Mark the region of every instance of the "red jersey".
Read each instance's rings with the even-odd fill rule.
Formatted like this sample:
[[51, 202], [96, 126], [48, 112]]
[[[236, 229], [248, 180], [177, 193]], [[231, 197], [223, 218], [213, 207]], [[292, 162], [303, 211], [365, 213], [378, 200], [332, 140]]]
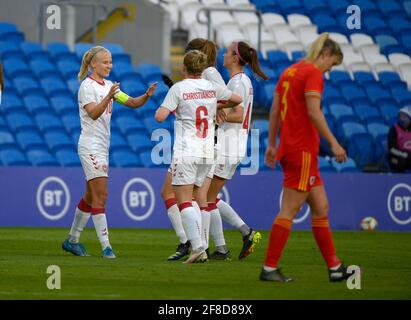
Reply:
[[313, 64], [303, 60], [289, 67], [282, 73], [274, 93], [279, 95], [281, 124], [280, 133], [280, 142], [277, 154], [277, 159], [280, 160], [284, 155], [298, 151], [307, 151], [313, 154], [317, 155], [319, 151], [320, 138], [318, 131], [310, 120], [305, 99], [308, 96], [314, 96], [320, 99], [323, 91], [323, 75], [320, 69]]

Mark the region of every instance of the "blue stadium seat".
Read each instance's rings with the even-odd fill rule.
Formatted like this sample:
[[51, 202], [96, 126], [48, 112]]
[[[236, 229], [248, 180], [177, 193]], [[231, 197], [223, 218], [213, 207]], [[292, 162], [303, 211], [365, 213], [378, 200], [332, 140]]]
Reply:
[[305, 57], [305, 52], [303, 51], [293, 51], [291, 54], [293, 62], [297, 62], [303, 58]]
[[333, 17], [328, 14], [320, 14], [312, 15], [311, 18], [312, 22], [318, 26], [319, 33], [326, 32], [332, 32], [343, 33], [343, 30], [338, 23]]
[[337, 70], [332, 70], [334, 71], [330, 71], [330, 79], [333, 84], [337, 86], [340, 86], [344, 84], [352, 84], [353, 82], [350, 75], [347, 71]]
[[411, 34], [402, 34], [400, 38], [401, 39], [401, 43], [408, 55], [411, 55]]
[[403, 89], [399, 88], [401, 89], [396, 89], [392, 90], [392, 95], [400, 107], [403, 107], [407, 105], [411, 105], [411, 92], [406, 89]]
[[374, 73], [363, 71], [357, 71], [353, 73], [354, 77], [354, 79], [357, 83], [363, 87], [367, 85], [367, 83], [374, 83], [376, 80], [373, 74]]
[[379, 119], [381, 118], [380, 111], [376, 108], [372, 107], [368, 104], [359, 104], [352, 107], [355, 113], [360, 119], [363, 124], [365, 124], [372, 121], [372, 120]]
[[279, 1], [278, 4], [279, 7], [282, 13], [282, 14], [287, 15], [293, 13], [297, 13], [304, 14], [307, 12], [306, 11], [300, 0], [289, 0], [287, 1]]
[[76, 77], [75, 79], [71, 79], [67, 80], [67, 83], [68, 87], [73, 95], [76, 97], [78, 96], [78, 90], [80, 86], [80, 84]]
[[110, 158], [110, 162], [113, 163], [115, 167], [140, 167], [141, 163], [139, 159], [133, 152], [127, 151], [117, 151], [112, 153]]
[[43, 139], [37, 132], [30, 130], [26, 131], [23, 131], [16, 134], [16, 139], [22, 149], [26, 151], [34, 149], [39, 149], [48, 150], [48, 148]]
[[406, 12], [408, 17], [411, 17], [411, 1], [404, 1], [403, 4], [405, 11]]
[[21, 99], [20, 99], [18, 95], [10, 94], [6, 92], [2, 95], [1, 111], [5, 114], [4, 115], [11, 113], [21, 112], [25, 112], [25, 108]]
[[76, 54], [80, 61], [81, 61], [85, 52], [93, 47], [93, 44], [87, 43], [76, 43], [75, 46], [75, 50]]
[[378, 107], [382, 116], [385, 120], [388, 126], [389, 125], [390, 126], [396, 123], [398, 115], [399, 108], [398, 108], [394, 105], [382, 105]]
[[63, 53], [69, 53], [70, 51], [70, 50], [67, 44], [62, 42], [49, 42], [47, 45], [47, 49], [49, 53], [54, 59], [59, 55]]
[[340, 163], [336, 162], [335, 158], [332, 158], [331, 163], [334, 168], [339, 172], [344, 173], [357, 172], [359, 171], [356, 164], [354, 160], [350, 158], [348, 158], [346, 162]]
[[43, 91], [36, 80], [30, 77], [23, 76], [21, 77], [17, 77], [13, 79], [13, 83], [18, 92], [21, 96], [34, 95], [43, 95]]
[[11, 31], [18, 31], [17, 27], [14, 23], [6, 22], [0, 22], [0, 35]]
[[5, 130], [5, 132], [8, 128], [8, 125], [6, 121], [3, 117], [4, 116], [0, 115], [0, 130]]
[[388, 138], [387, 135], [379, 135], [375, 141], [375, 158], [378, 163], [382, 163], [387, 169], [388, 167], [388, 161], [387, 157], [388, 153], [388, 146], [387, 142]]
[[11, 59], [24, 60], [25, 58], [24, 54], [21, 50], [19, 45], [13, 42], [0, 41], [0, 57], [3, 61], [7, 59]]
[[109, 50], [112, 53], [110, 54], [125, 53], [125, 51], [122, 46], [122, 45], [115, 43], [103, 43], [102, 46]]
[[135, 97], [139, 96], [145, 93], [147, 89], [147, 86], [141, 82], [131, 81], [125, 81], [121, 82], [121, 90], [126, 93], [130, 96]]
[[331, 82], [327, 82], [324, 89], [322, 98], [323, 98], [324, 103], [328, 105], [332, 103], [341, 104], [345, 104], [347, 100], [345, 98], [341, 93], [339, 89], [331, 84]]
[[364, 24], [365, 28], [367, 31], [367, 33], [373, 36], [382, 35], [380, 34], [392, 35], [392, 30], [388, 25], [382, 18], [376, 17], [370, 16], [372, 17], [365, 16], [362, 22]]
[[373, 139], [364, 126], [358, 123], [352, 122], [347, 122], [342, 124], [342, 129], [344, 136], [345, 145], [347, 146], [347, 152], [349, 156], [354, 158], [359, 167], [362, 167], [366, 164], [374, 160], [373, 143]]
[[162, 73], [160, 68], [158, 65], [150, 64], [146, 63], [148, 64], [141, 64], [134, 70], [136, 71], [142, 75], [146, 83], [158, 81], [162, 81]]
[[331, 104], [329, 107], [330, 114], [334, 117], [335, 121], [342, 121], [345, 119], [352, 119], [354, 115], [355, 116], [353, 108], [351, 106], [342, 104]]
[[283, 63], [288, 63], [290, 62], [288, 56], [285, 52], [277, 50], [268, 50], [266, 54], [267, 55], [267, 59], [270, 63], [272, 67], [274, 67], [278, 65], [276, 64]]
[[144, 115], [146, 116], [142, 120], [145, 126], [147, 131], [151, 134], [154, 130], [159, 129], [173, 130], [173, 117], [169, 117], [166, 121], [160, 123], [155, 120], [152, 115]]
[[114, 152], [120, 150], [126, 151], [130, 151], [129, 145], [128, 144], [124, 137], [120, 134], [119, 133], [111, 132], [110, 143], [110, 152]]
[[7, 31], [0, 33], [0, 41], [12, 42], [16, 43], [20, 43], [24, 42], [25, 38], [23, 33], [17, 30], [13, 30], [15, 31]]
[[54, 64], [51, 63], [46, 61], [32, 61], [28, 64], [30, 64], [31, 68], [36, 76], [40, 79], [47, 77], [61, 78], [61, 76]]
[[126, 117], [122, 116], [115, 119], [115, 122], [122, 133], [122, 134], [126, 135], [139, 132], [145, 134], [146, 130], [146, 128], [142, 122], [138, 119], [134, 117]]
[[388, 126], [383, 124], [371, 123], [372, 124], [368, 124], [367, 127], [368, 132], [372, 135], [374, 139], [376, 139], [380, 136], [387, 136], [389, 129], [389, 127]]
[[22, 77], [26, 76], [27, 77], [34, 77], [33, 73], [31, 69], [24, 60], [18, 59], [6, 59], [8, 60], [3, 60], [3, 64], [4, 72], [10, 79], [12, 79], [16, 76]]
[[302, 1], [305, 8], [309, 14], [329, 14], [330, 9], [328, 5], [326, 4], [325, 0], [304, 0]]
[[341, 90], [342, 95], [346, 98], [347, 101], [351, 103], [354, 101], [358, 102], [360, 101], [366, 103], [368, 102], [368, 98], [363, 89], [356, 84], [354, 83], [350, 83], [352, 84], [342, 85]]
[[72, 114], [67, 114], [62, 116], [62, 119], [61, 117], [64, 126], [67, 132], [72, 133], [76, 132], [80, 132], [80, 122], [79, 115], [76, 113], [70, 113]]
[[375, 88], [370, 88], [366, 87], [365, 90], [367, 94], [370, 101], [375, 104], [385, 102], [389, 103], [394, 101], [393, 100], [392, 97], [389, 91], [387, 90]]
[[80, 167], [81, 163], [78, 155], [75, 151], [66, 149], [62, 149], [64, 150], [60, 150], [55, 153], [55, 156], [60, 165], [64, 167]]
[[[154, 93], [153, 97], [158, 104], [161, 104], [166, 96], [169, 90], [169, 87], [166, 85], [161, 81], [162, 82], [158, 82], [157, 87]], [[147, 87], [146, 88], [147, 90]]]
[[126, 53], [112, 53], [112, 59], [113, 63], [127, 63], [131, 64], [132, 63], [130, 55]]
[[55, 159], [50, 153], [44, 150], [29, 150], [26, 154], [27, 157], [30, 163], [35, 166], [59, 166], [58, 162]]
[[391, 17], [396, 15], [402, 13], [403, 10], [397, 2], [398, 1], [390, 0], [386, 0], [382, 1], [377, 1], [376, 3], [382, 14], [387, 17]]
[[392, 18], [388, 19], [388, 24], [392, 29], [396, 35], [407, 34], [409, 34], [411, 31], [411, 23], [406, 19], [405, 18], [391, 17]]
[[50, 150], [54, 152], [64, 149], [73, 149], [74, 145], [69, 137], [66, 133], [60, 132], [46, 132], [44, 135], [45, 141], [47, 144]]
[[77, 113], [78, 111], [78, 105], [76, 101], [74, 99], [66, 97], [52, 97], [50, 100], [52, 106], [57, 114], [62, 115], [72, 113]]
[[36, 131], [36, 126], [32, 119], [28, 115], [21, 113], [13, 113], [6, 116], [10, 128], [11, 128], [13, 132], [17, 133], [18, 132], [26, 129], [28, 130], [32, 130]]
[[318, 158], [318, 165], [320, 172], [335, 172], [337, 171], [336, 168], [331, 165], [330, 161], [326, 160], [324, 157], [320, 156]]
[[3, 129], [1, 130], [0, 131], [0, 149], [4, 149], [10, 147], [15, 147], [16, 145], [15, 139], [14, 138], [12, 134], [7, 129]]
[[401, 80], [400, 76], [397, 74], [399, 73], [386, 71], [378, 73], [379, 80], [382, 85], [386, 88], [391, 89], [407, 89], [407, 84]]
[[7, 149], [3, 150], [0, 150], [0, 158], [2, 165], [7, 166], [28, 166], [29, 164], [24, 154], [20, 151], [16, 149]]
[[79, 63], [65, 60], [57, 62], [57, 68], [63, 76], [65, 79], [70, 78], [76, 78], [78, 74], [80, 67]]
[[57, 78], [56, 78], [46, 77], [48, 78], [43, 78], [40, 82], [43, 89], [50, 98], [58, 96], [64, 96], [71, 97], [72, 95], [65, 82]]
[[51, 114], [41, 114], [35, 116], [35, 121], [37, 125], [38, 128], [44, 133], [51, 131], [65, 131], [61, 121], [59, 118]]
[[20, 44], [21, 49], [23, 52], [26, 58], [26, 60], [31, 61], [44, 61], [51, 62], [50, 58], [48, 54], [42, 47], [39, 43], [35, 42], [25, 42]]
[[71, 138], [74, 144], [77, 145], [78, 145], [78, 143], [80, 135], [80, 131], [73, 131], [75, 132], [71, 132]]
[[142, 151], [151, 150], [154, 144], [150, 139], [146, 133], [135, 133], [127, 135], [126, 139], [130, 147], [133, 151], [137, 153]]
[[276, 84], [272, 83], [265, 83], [263, 87], [261, 101], [262, 101], [264, 106], [266, 109], [270, 109], [270, 108], [272, 104], [274, 93], [276, 86]]
[[48, 100], [43, 97], [36, 95], [27, 95], [23, 98], [26, 109], [33, 115], [41, 113], [49, 113], [51, 110], [51, 108]]

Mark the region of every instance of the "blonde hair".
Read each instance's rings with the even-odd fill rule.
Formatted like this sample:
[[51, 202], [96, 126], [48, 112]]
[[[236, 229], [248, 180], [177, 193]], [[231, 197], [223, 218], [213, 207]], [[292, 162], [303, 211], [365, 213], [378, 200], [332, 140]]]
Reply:
[[217, 57], [217, 52], [218, 48], [216, 44], [214, 42], [207, 39], [199, 38], [195, 38], [190, 41], [187, 45], [185, 49], [185, 53], [186, 53], [192, 50], [198, 50], [206, 54], [207, 56], [207, 67], [213, 67], [216, 65]]
[[204, 53], [198, 50], [192, 50], [188, 52], [187, 52], [184, 57], [184, 65], [188, 74], [190, 75], [197, 76], [201, 76], [202, 73], [207, 66], [207, 55]]
[[97, 54], [98, 53], [102, 51], [109, 52], [109, 50], [104, 47], [100, 46], [95, 46], [85, 52], [83, 56], [81, 65], [80, 70], [78, 74], [78, 81], [82, 81], [87, 74], [89, 70], [90, 64], [91, 62]]
[[305, 59], [310, 62], [314, 62], [318, 57], [327, 52], [333, 56], [337, 56], [338, 60], [337, 59], [336, 65], [341, 64], [343, 59], [343, 54], [341, 49], [338, 43], [333, 40], [329, 38], [329, 33], [322, 33], [312, 44]]

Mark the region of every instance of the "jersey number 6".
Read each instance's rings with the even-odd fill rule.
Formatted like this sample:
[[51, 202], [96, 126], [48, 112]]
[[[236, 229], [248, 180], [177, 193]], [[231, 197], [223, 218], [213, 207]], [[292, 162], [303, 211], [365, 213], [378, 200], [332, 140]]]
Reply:
[[204, 106], [199, 106], [196, 110], [196, 122], [197, 136], [201, 138], [205, 138], [207, 136], [208, 130], [208, 119], [207, 121], [208, 112], [207, 108]]

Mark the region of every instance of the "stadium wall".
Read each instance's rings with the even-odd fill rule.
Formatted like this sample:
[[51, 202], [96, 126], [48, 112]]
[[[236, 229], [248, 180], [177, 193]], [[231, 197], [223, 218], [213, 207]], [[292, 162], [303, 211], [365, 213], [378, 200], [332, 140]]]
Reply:
[[[82, 168], [48, 168], [0, 167], [0, 176], [3, 187], [0, 196], [0, 226], [15, 226], [70, 227], [74, 210], [84, 190], [85, 184]], [[358, 230], [362, 217], [373, 216], [378, 220], [380, 230], [411, 231], [411, 174], [368, 174], [356, 173], [350, 174], [322, 173], [330, 203], [330, 225], [337, 230]], [[139, 228], [171, 228], [160, 193], [166, 173], [166, 169], [148, 169], [140, 168], [130, 169], [112, 168], [110, 172], [107, 212], [110, 227]], [[278, 211], [282, 184], [282, 172], [262, 171], [257, 174], [248, 176], [237, 174], [227, 185], [221, 197], [232, 205], [250, 226], [260, 229], [270, 229], [273, 219]], [[304, 206], [298, 216], [293, 228], [297, 230], [307, 230], [311, 228], [308, 207]]]
[[[94, 3], [106, 6], [109, 12], [114, 8], [126, 4], [134, 4], [136, 8], [136, 20], [131, 22], [126, 21], [111, 32], [102, 40], [95, 44], [100, 44], [110, 42], [121, 44], [132, 57], [133, 64], [152, 63], [159, 65], [165, 73], [170, 73], [170, 58], [171, 24], [170, 15], [162, 8], [153, 4], [146, 0], [97, 0], [75, 1], [81, 3]], [[47, 19], [53, 11], [47, 12], [47, 5], [58, 5], [61, 9], [61, 29], [48, 29], [46, 23], [42, 25], [44, 43], [55, 41], [66, 42], [69, 38], [66, 33], [68, 29], [70, 13], [63, 4], [65, 2], [41, 0], [16, 0], [10, 1], [0, 0], [0, 21], [11, 22], [17, 25], [20, 31], [24, 32], [26, 41], [40, 42], [40, 9], [42, 3], [46, 4], [43, 14]], [[82, 7], [75, 10], [75, 39], [86, 31], [92, 26], [92, 8]], [[101, 8], [97, 12], [97, 18], [103, 16], [103, 12]]]

